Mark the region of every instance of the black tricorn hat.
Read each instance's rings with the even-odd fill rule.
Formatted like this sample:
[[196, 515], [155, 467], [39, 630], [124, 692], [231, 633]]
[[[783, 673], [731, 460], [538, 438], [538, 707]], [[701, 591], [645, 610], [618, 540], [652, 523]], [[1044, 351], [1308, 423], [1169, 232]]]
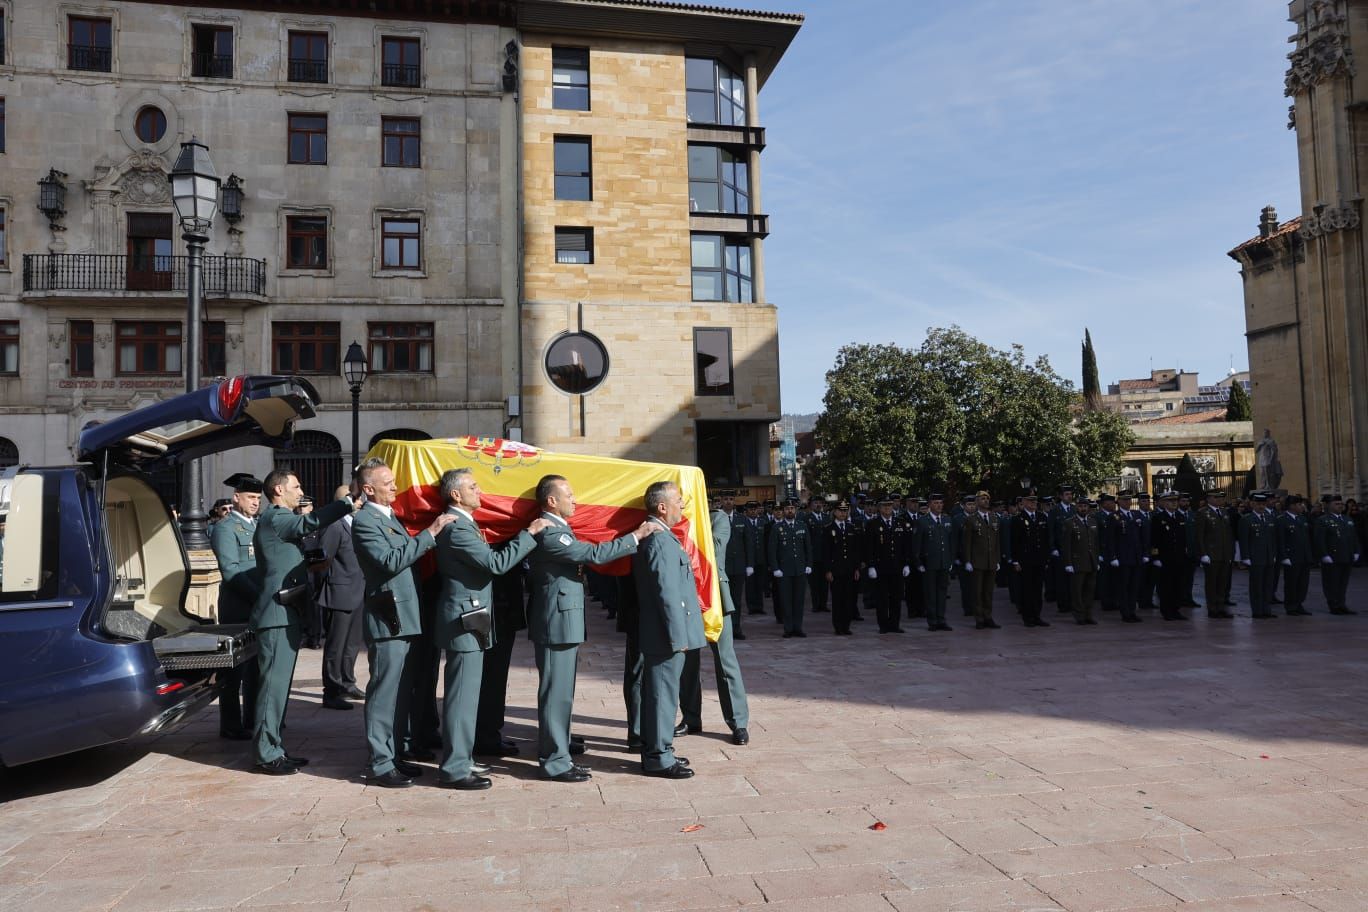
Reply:
[[262, 481], [247, 473], [235, 473], [223, 481], [224, 485], [231, 488], [236, 492], [245, 493], [262, 493], [264, 489]]

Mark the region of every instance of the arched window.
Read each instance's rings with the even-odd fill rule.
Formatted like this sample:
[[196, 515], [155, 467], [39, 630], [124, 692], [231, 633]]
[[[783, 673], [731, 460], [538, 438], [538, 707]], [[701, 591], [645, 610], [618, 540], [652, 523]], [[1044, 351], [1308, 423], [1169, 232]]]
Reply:
[[275, 451], [275, 468], [290, 468], [298, 477], [305, 494], [319, 504], [330, 502], [337, 488], [343, 483], [343, 461], [341, 445], [333, 435], [318, 431], [305, 430], [296, 432], [290, 446]]
[[374, 435], [370, 440], [367, 449], [373, 449], [381, 440], [419, 441], [432, 439], [432, 435], [426, 432], [410, 428], [397, 428], [383, 431]]
[[0, 469], [7, 468], [18, 464], [19, 460], [19, 453], [17, 445], [7, 438], [0, 437]]

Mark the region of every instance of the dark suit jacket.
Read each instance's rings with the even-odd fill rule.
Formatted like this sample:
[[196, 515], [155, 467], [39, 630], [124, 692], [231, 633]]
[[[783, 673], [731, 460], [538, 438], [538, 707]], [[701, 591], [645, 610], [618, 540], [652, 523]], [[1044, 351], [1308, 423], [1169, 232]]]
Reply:
[[358, 563], [352, 542], [350, 524], [344, 519], [328, 526], [322, 533], [320, 545], [329, 559], [329, 565], [319, 601], [320, 606], [328, 610], [346, 612], [360, 610], [363, 604], [364, 576]]

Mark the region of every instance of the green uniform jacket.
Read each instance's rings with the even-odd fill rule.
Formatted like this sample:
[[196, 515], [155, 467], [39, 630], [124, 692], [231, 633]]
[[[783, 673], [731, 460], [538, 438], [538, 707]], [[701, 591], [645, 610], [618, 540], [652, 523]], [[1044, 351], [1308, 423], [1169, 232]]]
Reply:
[[570, 645], [585, 641], [583, 564], [604, 564], [636, 553], [638, 547], [635, 537], [631, 534], [597, 545], [577, 540], [572, 529], [559, 518], [542, 514], [552, 525], [535, 537], [537, 546], [529, 557], [531, 598], [527, 615], [529, 638], [535, 643], [547, 645]]
[[1277, 562], [1277, 530], [1273, 522], [1261, 511], [1253, 511], [1243, 516], [1240, 523], [1239, 538], [1240, 549], [1243, 560], [1259, 566], [1271, 565]]
[[825, 566], [823, 547], [825, 538], [824, 533], [826, 529], [834, 520], [830, 514], [824, 512], [820, 514], [808, 513], [803, 520], [808, 530], [808, 535], [811, 561], [810, 565], [816, 573]]
[[1225, 512], [1208, 507], [1199, 512], [1195, 521], [1196, 549], [1198, 558], [1205, 556], [1216, 562], [1229, 562], [1235, 559], [1235, 536], [1229, 519]]
[[718, 568], [718, 578], [724, 615], [735, 613], [735, 606], [732, 600], [729, 586], [730, 574], [725, 562], [720, 556], [727, 553], [734, 531], [739, 532], [725, 513], [719, 509], [711, 512], [711, 523]]
[[956, 556], [953, 520], [942, 514], [938, 523], [929, 512], [918, 520], [918, 544], [915, 564], [928, 570], [949, 570], [953, 567]]
[[493, 610], [493, 579], [511, 571], [536, 548], [536, 540], [525, 530], [520, 531], [517, 537], [496, 548], [490, 546], [475, 523], [464, 513], [448, 509], [457, 518], [439, 533], [436, 544], [437, 569], [442, 579], [441, 595], [436, 608], [433, 636], [437, 647], [456, 652], [480, 652], [476, 636], [462, 628], [459, 619], [462, 614], [488, 605]]
[[1090, 515], [1084, 518], [1074, 511], [1063, 524], [1061, 534], [1061, 560], [1064, 566], [1073, 566], [1076, 573], [1092, 573], [1098, 570], [1101, 555], [1100, 536], [1100, 525], [1094, 516]]
[[[306, 515], [297, 515], [285, 507], [272, 504], [265, 506], [256, 523], [253, 541], [261, 577], [261, 588], [249, 622], [254, 629], [261, 629], [291, 626], [291, 611], [276, 599], [276, 592], [308, 583], [308, 568], [299, 542], [306, 536], [349, 514], [353, 507], [349, 500], [341, 500], [325, 505]], [[292, 621], [303, 624], [304, 618], [298, 615]]]
[[642, 654], [660, 656], [703, 647], [706, 643], [700, 605], [689, 557], [673, 533], [660, 519], [652, 517], [651, 521], [659, 523], [663, 529], [649, 537], [641, 544], [633, 558], [633, 571], [638, 599], [639, 621], [639, 647]]
[[1278, 560], [1289, 560], [1294, 564], [1311, 564], [1314, 560], [1311, 537], [1310, 526], [1305, 515], [1296, 515], [1284, 512], [1277, 518], [1278, 542]]
[[230, 513], [211, 528], [211, 545], [219, 566], [222, 582], [219, 589], [218, 618], [220, 623], [247, 623], [262, 591], [262, 575], [257, 565], [253, 541], [256, 524], [235, 513]]
[[803, 576], [805, 569], [812, 567], [813, 563], [810, 534], [806, 525], [795, 519], [791, 524], [786, 521], [780, 521], [773, 524], [769, 534], [767, 561], [767, 568], [771, 573], [775, 570], [781, 570], [785, 576]]
[[385, 591], [393, 592], [400, 623], [399, 634], [394, 634], [385, 623], [368, 611], [365, 616], [366, 632], [371, 641], [422, 635], [421, 608], [414, 565], [420, 557], [434, 546], [434, 539], [426, 529], [413, 537], [393, 514], [387, 517], [377, 507], [368, 504], [357, 512], [352, 522], [352, 540], [358, 563], [365, 578], [365, 600]]
[[998, 568], [1001, 552], [1000, 547], [1001, 535], [997, 516], [990, 514], [986, 515], [981, 511], [971, 516], [966, 514], [961, 526], [961, 544], [960, 553], [964, 562], [972, 565], [976, 571], [992, 571]]
[[743, 543], [743, 551], [745, 558], [745, 565], [750, 567], [757, 572], [763, 570], [765, 558], [764, 539], [764, 523], [758, 517], [753, 520], [743, 515], [739, 522], [744, 536]]
[[1353, 522], [1347, 515], [1326, 513], [1316, 525], [1315, 539], [1317, 552], [1321, 557], [1330, 556], [1335, 564], [1351, 564], [1354, 556], [1358, 551], [1358, 543]]

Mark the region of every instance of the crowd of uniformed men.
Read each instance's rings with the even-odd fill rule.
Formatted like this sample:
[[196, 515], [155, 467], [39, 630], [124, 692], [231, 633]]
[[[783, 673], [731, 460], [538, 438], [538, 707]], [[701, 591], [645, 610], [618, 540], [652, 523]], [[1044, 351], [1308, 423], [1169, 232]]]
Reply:
[[[630, 556], [633, 569], [606, 595], [628, 640], [623, 682], [628, 751], [639, 752], [643, 774], [679, 780], [694, 775], [687, 759], [673, 754], [674, 737], [702, 729], [700, 653], [705, 644], [702, 612], [689, 557], [671, 530], [680, 522], [684, 503], [677, 485], [658, 481], [643, 492], [647, 520], [629, 534], [597, 545], [579, 540], [569, 525], [577, 504], [569, 480], [551, 474], [541, 479], [534, 493], [541, 514], [509, 541], [491, 546], [474, 517], [481, 504], [480, 486], [469, 469], [448, 470], [437, 484], [445, 509], [420, 533], [412, 536], [393, 512], [397, 492], [393, 472], [380, 459], [364, 462], [331, 503], [313, 508], [293, 472], [280, 468], [261, 480], [238, 473], [224, 483], [235, 490], [212, 527], [211, 539], [222, 577], [218, 607], [222, 623], [248, 623], [256, 634], [259, 661], [234, 669], [220, 696], [220, 735], [253, 743], [256, 772], [290, 775], [309, 762], [284, 748], [285, 719], [297, 657], [316, 607], [327, 615], [323, 662], [323, 706], [346, 711], [363, 699], [369, 761], [362, 777], [370, 784], [405, 788], [424, 772], [421, 762], [437, 762], [437, 785], [466, 791], [489, 788], [491, 768], [474, 758], [517, 756], [520, 746], [502, 735], [510, 660], [517, 630], [527, 629], [539, 674], [537, 760], [542, 777], [559, 782], [587, 782], [591, 770], [571, 759], [586, 752], [585, 742], [571, 733], [578, 647], [585, 639], [585, 587], [590, 567]], [[736, 745], [749, 743], [748, 709], [730, 632], [734, 612], [724, 568], [720, 567], [724, 618], [720, 639], [707, 645], [714, 657], [724, 717]], [[712, 529], [718, 553], [726, 553], [733, 523], [715, 509]], [[359, 689], [353, 671], [363, 644], [370, 664], [367, 688]], [[425, 579], [417, 572], [419, 559], [432, 552], [436, 570]], [[438, 712], [436, 677], [444, 666], [443, 701]]]

